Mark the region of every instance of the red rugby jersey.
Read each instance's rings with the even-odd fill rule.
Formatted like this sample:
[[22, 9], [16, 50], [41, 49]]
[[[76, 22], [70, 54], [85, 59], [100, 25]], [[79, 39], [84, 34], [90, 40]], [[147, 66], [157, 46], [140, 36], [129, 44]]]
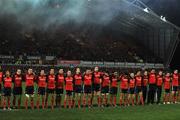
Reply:
[[101, 84], [101, 74], [103, 73], [99, 72], [94, 72], [93, 75], [93, 80], [94, 84]]
[[14, 87], [22, 87], [22, 82], [23, 78], [22, 75], [15, 74], [13, 79], [14, 85]]
[[0, 85], [2, 83], [3, 75], [2, 71], [1, 73], [0, 71]]
[[143, 86], [147, 86], [148, 84], [148, 76], [143, 76]]
[[29, 86], [34, 86], [35, 76], [32, 74], [26, 74], [25, 77], [25, 81], [26, 87]]
[[177, 74], [173, 74], [172, 81], [172, 86], [179, 86], [179, 75]]
[[92, 84], [92, 75], [89, 75], [85, 74], [84, 77], [84, 85], [87, 86], [91, 86]]
[[46, 88], [44, 87], [46, 87], [46, 83], [47, 79], [46, 75], [41, 75], [39, 76], [38, 77], [38, 87]]
[[50, 89], [55, 89], [56, 86], [55, 85], [56, 82], [55, 77], [56, 79], [55, 75], [49, 75], [47, 81], [47, 88]]
[[164, 89], [170, 89], [171, 87], [171, 82], [170, 84], [171, 80], [171, 77], [165, 76], [164, 83]]
[[102, 87], [105, 87], [110, 85], [110, 77], [108, 76], [103, 76]]
[[65, 89], [69, 91], [73, 91], [73, 77], [69, 76], [65, 78], [65, 81], [66, 85], [65, 83]]
[[80, 74], [75, 74], [74, 77], [74, 81], [75, 85], [82, 85], [82, 75]]
[[131, 89], [135, 88], [135, 79], [134, 78], [130, 78], [129, 83], [129, 88]]
[[113, 76], [111, 78], [111, 87], [118, 87], [118, 81], [117, 77]]
[[142, 77], [140, 76], [136, 76], [135, 78], [135, 82], [137, 87], [141, 87], [142, 85]]
[[149, 84], [156, 84], [156, 74], [152, 73], [149, 75]]
[[163, 82], [163, 76], [157, 75], [157, 80], [156, 85], [158, 86], [162, 86]]
[[12, 77], [4, 77], [4, 88], [11, 88], [12, 86]]
[[123, 76], [121, 79], [121, 81], [120, 88], [123, 89], [128, 89], [128, 78]]
[[57, 80], [56, 87], [59, 89], [63, 89], [65, 79], [64, 74], [58, 74], [57, 76]]

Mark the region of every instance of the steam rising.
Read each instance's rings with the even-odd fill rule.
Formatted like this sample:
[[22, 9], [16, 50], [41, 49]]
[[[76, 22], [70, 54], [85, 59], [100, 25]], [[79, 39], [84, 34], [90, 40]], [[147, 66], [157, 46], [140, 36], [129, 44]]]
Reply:
[[[85, 21], [85, 20], [89, 20], [89, 22], [96, 22], [102, 24], [104, 24], [108, 22], [112, 19], [113, 15], [113, 11], [108, 11], [110, 10], [109, 8], [113, 6], [114, 7], [119, 7], [111, 2], [115, 0], [97, 0], [99, 1], [93, 0], [0, 0], [0, 16], [7, 15], [9, 15], [9, 17], [14, 16], [19, 24], [23, 25], [24, 28], [34, 28], [32, 27], [46, 28], [50, 25], [54, 24], [59, 25], [64, 24], [70, 20], [77, 23], [81, 23]], [[94, 7], [93, 8], [93, 9], [88, 5], [92, 3], [90, 2], [96, 2]], [[88, 14], [89, 10], [91, 10], [91, 16], [88, 16], [90, 18], [87, 18], [87, 12]], [[95, 11], [99, 11], [99, 14], [98, 12], [96, 13]]]

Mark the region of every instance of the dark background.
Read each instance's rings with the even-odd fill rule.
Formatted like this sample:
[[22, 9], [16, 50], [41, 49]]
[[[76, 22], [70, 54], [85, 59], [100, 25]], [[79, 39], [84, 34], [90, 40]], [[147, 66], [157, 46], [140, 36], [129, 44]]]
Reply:
[[[180, 0], [140, 0], [142, 1], [156, 13], [159, 15], [161, 15], [165, 16], [167, 20], [180, 27]], [[175, 53], [170, 67], [173, 69], [179, 69], [180, 67], [180, 44], [179, 44]], [[179, 38], [180, 40], [180, 36], [179, 34]]]

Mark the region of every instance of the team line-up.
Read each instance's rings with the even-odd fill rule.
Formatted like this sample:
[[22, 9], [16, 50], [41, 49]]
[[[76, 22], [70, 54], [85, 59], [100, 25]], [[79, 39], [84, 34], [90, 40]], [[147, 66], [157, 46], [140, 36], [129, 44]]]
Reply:
[[[21, 98], [23, 93], [25, 92], [25, 99], [23, 104], [25, 109], [28, 109], [29, 100], [31, 109], [34, 109], [34, 103], [36, 103], [36, 108], [38, 109], [42, 108], [43, 109], [48, 108], [48, 104], [50, 104], [52, 110], [56, 105], [56, 107], [73, 108], [77, 106], [79, 108], [83, 107], [83, 108], [87, 107], [91, 108], [96, 102], [98, 107], [104, 107], [109, 106], [116, 107], [117, 105], [116, 99], [117, 101], [118, 87], [120, 90], [120, 98], [118, 98], [118, 105], [122, 106], [137, 105], [144, 105], [147, 101], [147, 104], [153, 104], [155, 101], [155, 94], [157, 94], [157, 99], [156, 103], [160, 105], [161, 97], [162, 92], [163, 94], [163, 104], [177, 103], [178, 99], [180, 96], [180, 88], [179, 75], [178, 70], [174, 70], [172, 74], [169, 72], [164, 73], [160, 70], [156, 72], [153, 68], [151, 71], [138, 71], [135, 73], [123, 73], [119, 75], [117, 72], [110, 73], [106, 72], [100, 72], [98, 67], [94, 67], [94, 71], [88, 70], [81, 74], [80, 68], [76, 68], [74, 76], [69, 69], [65, 74], [62, 68], [56, 75], [54, 69], [50, 69], [49, 73], [50, 74], [46, 75], [44, 70], [40, 71], [39, 75], [35, 75], [32, 69], [28, 69], [27, 73], [23, 74], [19, 68], [13, 76], [9, 70], [5, 72], [0, 72], [0, 89], [2, 94], [0, 102], [2, 105], [4, 110], [13, 108], [20, 109], [21, 104]], [[38, 87], [38, 92], [33, 91], [36, 83]], [[22, 87], [22, 82], [25, 82], [25, 91], [23, 91]], [[37, 94], [37, 98], [34, 100], [34, 94]], [[11, 105], [11, 98], [13, 99]], [[64, 102], [64, 105], [61, 103]]]

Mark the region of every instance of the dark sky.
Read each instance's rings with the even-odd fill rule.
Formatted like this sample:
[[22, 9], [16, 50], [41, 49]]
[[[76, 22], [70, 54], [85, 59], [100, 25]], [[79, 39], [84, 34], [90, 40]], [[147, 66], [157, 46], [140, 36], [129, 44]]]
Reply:
[[[161, 15], [165, 16], [167, 20], [180, 27], [180, 0], [140, 0], [142, 1], [155, 12], [159, 15]], [[175, 53], [173, 59], [171, 63], [171, 68], [174, 69], [180, 69], [180, 44], [179, 44]], [[179, 38], [180, 40], [180, 35]]]

